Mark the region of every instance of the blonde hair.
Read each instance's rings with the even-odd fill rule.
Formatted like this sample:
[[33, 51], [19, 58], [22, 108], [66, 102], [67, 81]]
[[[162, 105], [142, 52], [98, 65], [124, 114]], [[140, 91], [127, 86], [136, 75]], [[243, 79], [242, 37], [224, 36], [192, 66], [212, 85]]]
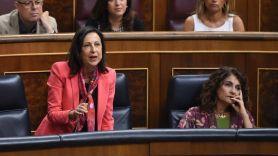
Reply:
[[[206, 8], [204, 0], [197, 0], [196, 7], [196, 13], [199, 18], [203, 16], [205, 14]], [[230, 12], [229, 4], [228, 0], [226, 0], [226, 1], [223, 6], [222, 9], [222, 13], [227, 16], [228, 16], [228, 15]]]

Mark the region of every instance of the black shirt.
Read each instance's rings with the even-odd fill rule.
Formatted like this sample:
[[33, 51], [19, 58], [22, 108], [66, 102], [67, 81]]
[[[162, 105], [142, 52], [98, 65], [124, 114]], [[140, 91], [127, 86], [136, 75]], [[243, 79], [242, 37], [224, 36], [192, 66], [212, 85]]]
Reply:
[[[102, 21], [98, 21], [94, 19], [91, 18], [87, 20], [86, 25], [87, 26], [91, 26], [96, 28], [100, 30], [100, 31], [111, 32], [113, 31], [108, 24], [104, 24], [109, 22]], [[132, 29], [134, 30], [128, 30], [131, 31], [144, 31], [144, 25], [143, 21], [142, 21], [137, 17], [134, 18]], [[124, 29], [123, 31], [129, 31]]]
[[36, 21], [30, 30], [27, 29], [27, 28], [24, 24], [20, 17], [19, 16], [18, 14], [19, 31], [19, 33], [22, 34], [35, 34], [37, 30], [36, 31], [37, 25]]

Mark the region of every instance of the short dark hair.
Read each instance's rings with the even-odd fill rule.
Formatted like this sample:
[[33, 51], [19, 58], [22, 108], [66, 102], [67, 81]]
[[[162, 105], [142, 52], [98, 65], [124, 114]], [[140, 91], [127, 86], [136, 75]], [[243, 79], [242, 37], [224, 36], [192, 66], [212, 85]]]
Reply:
[[102, 58], [98, 65], [98, 69], [100, 73], [105, 73], [108, 71], [105, 65], [106, 63], [106, 51], [104, 39], [103, 34], [97, 29], [96, 28], [87, 26], [88, 27], [84, 27], [77, 31], [74, 36], [72, 42], [68, 55], [68, 64], [70, 68], [70, 75], [73, 76], [77, 74], [83, 66], [82, 58], [81, 57], [82, 47], [84, 39], [88, 33], [94, 32], [100, 37], [102, 46]]
[[[200, 106], [201, 110], [206, 111], [204, 112], [212, 113], [212, 112], [216, 106], [217, 95], [217, 91], [222, 84], [225, 79], [231, 75], [233, 75], [238, 79], [240, 83], [243, 96], [244, 106], [245, 104], [246, 109], [248, 109], [249, 97], [247, 80], [245, 76], [236, 68], [232, 67], [228, 67], [224, 66], [225, 67], [221, 67], [211, 74], [208, 81], [204, 83], [202, 90], [200, 98], [201, 105]], [[233, 109], [231, 109], [229, 110], [233, 111]]]

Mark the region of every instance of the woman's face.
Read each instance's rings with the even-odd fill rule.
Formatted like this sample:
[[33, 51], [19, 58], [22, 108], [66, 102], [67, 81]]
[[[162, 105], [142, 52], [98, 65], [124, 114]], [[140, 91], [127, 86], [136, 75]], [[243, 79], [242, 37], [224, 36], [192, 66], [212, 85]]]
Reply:
[[239, 80], [233, 74], [224, 79], [224, 80], [220, 86], [217, 91], [217, 103], [231, 104], [234, 102], [230, 99], [233, 98], [242, 94], [241, 87]]
[[81, 55], [84, 66], [84, 67], [89, 69], [97, 66], [101, 60], [102, 58], [102, 45], [101, 40], [97, 33], [93, 32], [91, 32], [86, 35], [83, 42]]
[[208, 11], [211, 12], [217, 12], [222, 11], [222, 9], [227, 0], [204, 0], [205, 5]]
[[122, 17], [126, 11], [127, 7], [128, 7], [127, 4], [127, 0], [108, 0], [108, 11], [110, 16], [118, 17]]

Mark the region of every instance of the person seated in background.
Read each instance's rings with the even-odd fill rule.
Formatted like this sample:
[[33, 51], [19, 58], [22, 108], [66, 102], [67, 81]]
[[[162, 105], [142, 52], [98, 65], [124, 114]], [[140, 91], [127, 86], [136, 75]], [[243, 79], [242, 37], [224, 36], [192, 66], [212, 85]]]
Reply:
[[0, 34], [33, 34], [38, 33], [36, 34], [47, 33], [58, 33], [56, 20], [53, 17], [49, 16], [49, 12], [47, 11], [43, 12], [43, 0], [15, 0], [15, 5], [16, 9], [7, 14], [3, 15], [0, 16]]
[[186, 19], [185, 21], [184, 28], [185, 31], [226, 31], [230, 32], [235, 31], [241, 31], [241, 32], [245, 31], [244, 25], [242, 19], [238, 16], [234, 14], [231, 14], [229, 10], [229, 0], [197, 0], [196, 10], [196, 14], [194, 14]]
[[247, 81], [245, 77], [235, 68], [229, 67], [222, 67], [212, 73], [208, 80], [203, 86], [200, 97], [200, 106], [190, 108], [184, 115], [180, 121], [178, 127], [181, 128], [254, 128], [254, 120], [250, 112], [246, 109], [249, 98], [248, 95], [248, 90]]
[[116, 75], [115, 70], [105, 66], [106, 58], [106, 52], [104, 40], [102, 33], [94, 27], [82, 27], [75, 35], [72, 42], [68, 57], [68, 61], [57, 62], [52, 65], [50, 75], [47, 84], [49, 88], [48, 93], [48, 112], [40, 124], [35, 133], [35, 135], [41, 135], [60, 134], [76, 132], [87, 132], [109, 130], [113, 130], [114, 125], [113, 110], [113, 102], [115, 93]]
[[102, 31], [111, 32], [135, 31], [143, 31], [144, 29], [144, 25], [142, 21], [137, 17], [135, 12], [131, 9], [131, 4], [132, 4], [131, 0], [98, 0], [93, 8], [91, 18], [87, 21], [86, 26], [92, 26], [97, 28]]

